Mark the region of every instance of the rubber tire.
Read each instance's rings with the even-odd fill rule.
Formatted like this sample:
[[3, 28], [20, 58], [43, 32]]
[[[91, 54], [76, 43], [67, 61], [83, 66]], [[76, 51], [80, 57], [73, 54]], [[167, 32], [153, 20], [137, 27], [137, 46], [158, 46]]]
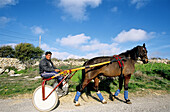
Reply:
[[[46, 100], [42, 100], [42, 86], [40, 86], [36, 88], [33, 94], [32, 101], [33, 104], [35, 108], [39, 111], [50, 111], [56, 107], [58, 103], [58, 96], [56, 92], [57, 91], [53, 91], [53, 92]], [[45, 85], [45, 96], [46, 98], [48, 94], [49, 96], [49, 94], [53, 89], [54, 88], [48, 85]]]

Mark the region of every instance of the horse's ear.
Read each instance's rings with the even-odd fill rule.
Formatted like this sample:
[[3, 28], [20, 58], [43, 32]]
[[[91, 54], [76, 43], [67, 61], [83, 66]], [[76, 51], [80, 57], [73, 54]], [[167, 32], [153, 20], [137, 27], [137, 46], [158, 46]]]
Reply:
[[144, 49], [145, 47], [145, 42], [143, 45]]

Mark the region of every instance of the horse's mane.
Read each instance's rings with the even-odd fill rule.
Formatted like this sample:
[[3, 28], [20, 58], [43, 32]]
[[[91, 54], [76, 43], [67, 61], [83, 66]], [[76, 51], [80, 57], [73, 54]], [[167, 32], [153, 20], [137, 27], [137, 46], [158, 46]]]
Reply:
[[142, 46], [135, 46], [137, 47], [132, 48], [134, 49], [128, 50], [127, 51], [120, 54], [119, 55], [119, 56], [130, 57], [135, 60], [138, 58], [138, 48]]

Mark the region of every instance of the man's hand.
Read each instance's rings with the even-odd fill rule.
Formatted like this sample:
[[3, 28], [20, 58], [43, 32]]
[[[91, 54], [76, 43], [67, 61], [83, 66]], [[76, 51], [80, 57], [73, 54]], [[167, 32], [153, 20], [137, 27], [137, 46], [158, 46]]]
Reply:
[[55, 69], [55, 72], [62, 72], [62, 70], [60, 69]]

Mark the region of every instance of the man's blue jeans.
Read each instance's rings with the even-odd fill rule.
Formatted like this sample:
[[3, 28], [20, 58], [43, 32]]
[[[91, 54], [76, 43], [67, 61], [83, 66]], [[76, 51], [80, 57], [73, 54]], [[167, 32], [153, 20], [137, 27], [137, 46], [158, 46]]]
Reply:
[[[41, 74], [41, 78], [42, 77], [46, 79], [50, 78], [51, 77], [56, 75], [57, 74], [59, 73], [57, 72], [54, 71], [50, 72], [45, 72]], [[63, 76], [58, 76], [54, 78], [57, 79], [59, 83], [63, 78]]]

